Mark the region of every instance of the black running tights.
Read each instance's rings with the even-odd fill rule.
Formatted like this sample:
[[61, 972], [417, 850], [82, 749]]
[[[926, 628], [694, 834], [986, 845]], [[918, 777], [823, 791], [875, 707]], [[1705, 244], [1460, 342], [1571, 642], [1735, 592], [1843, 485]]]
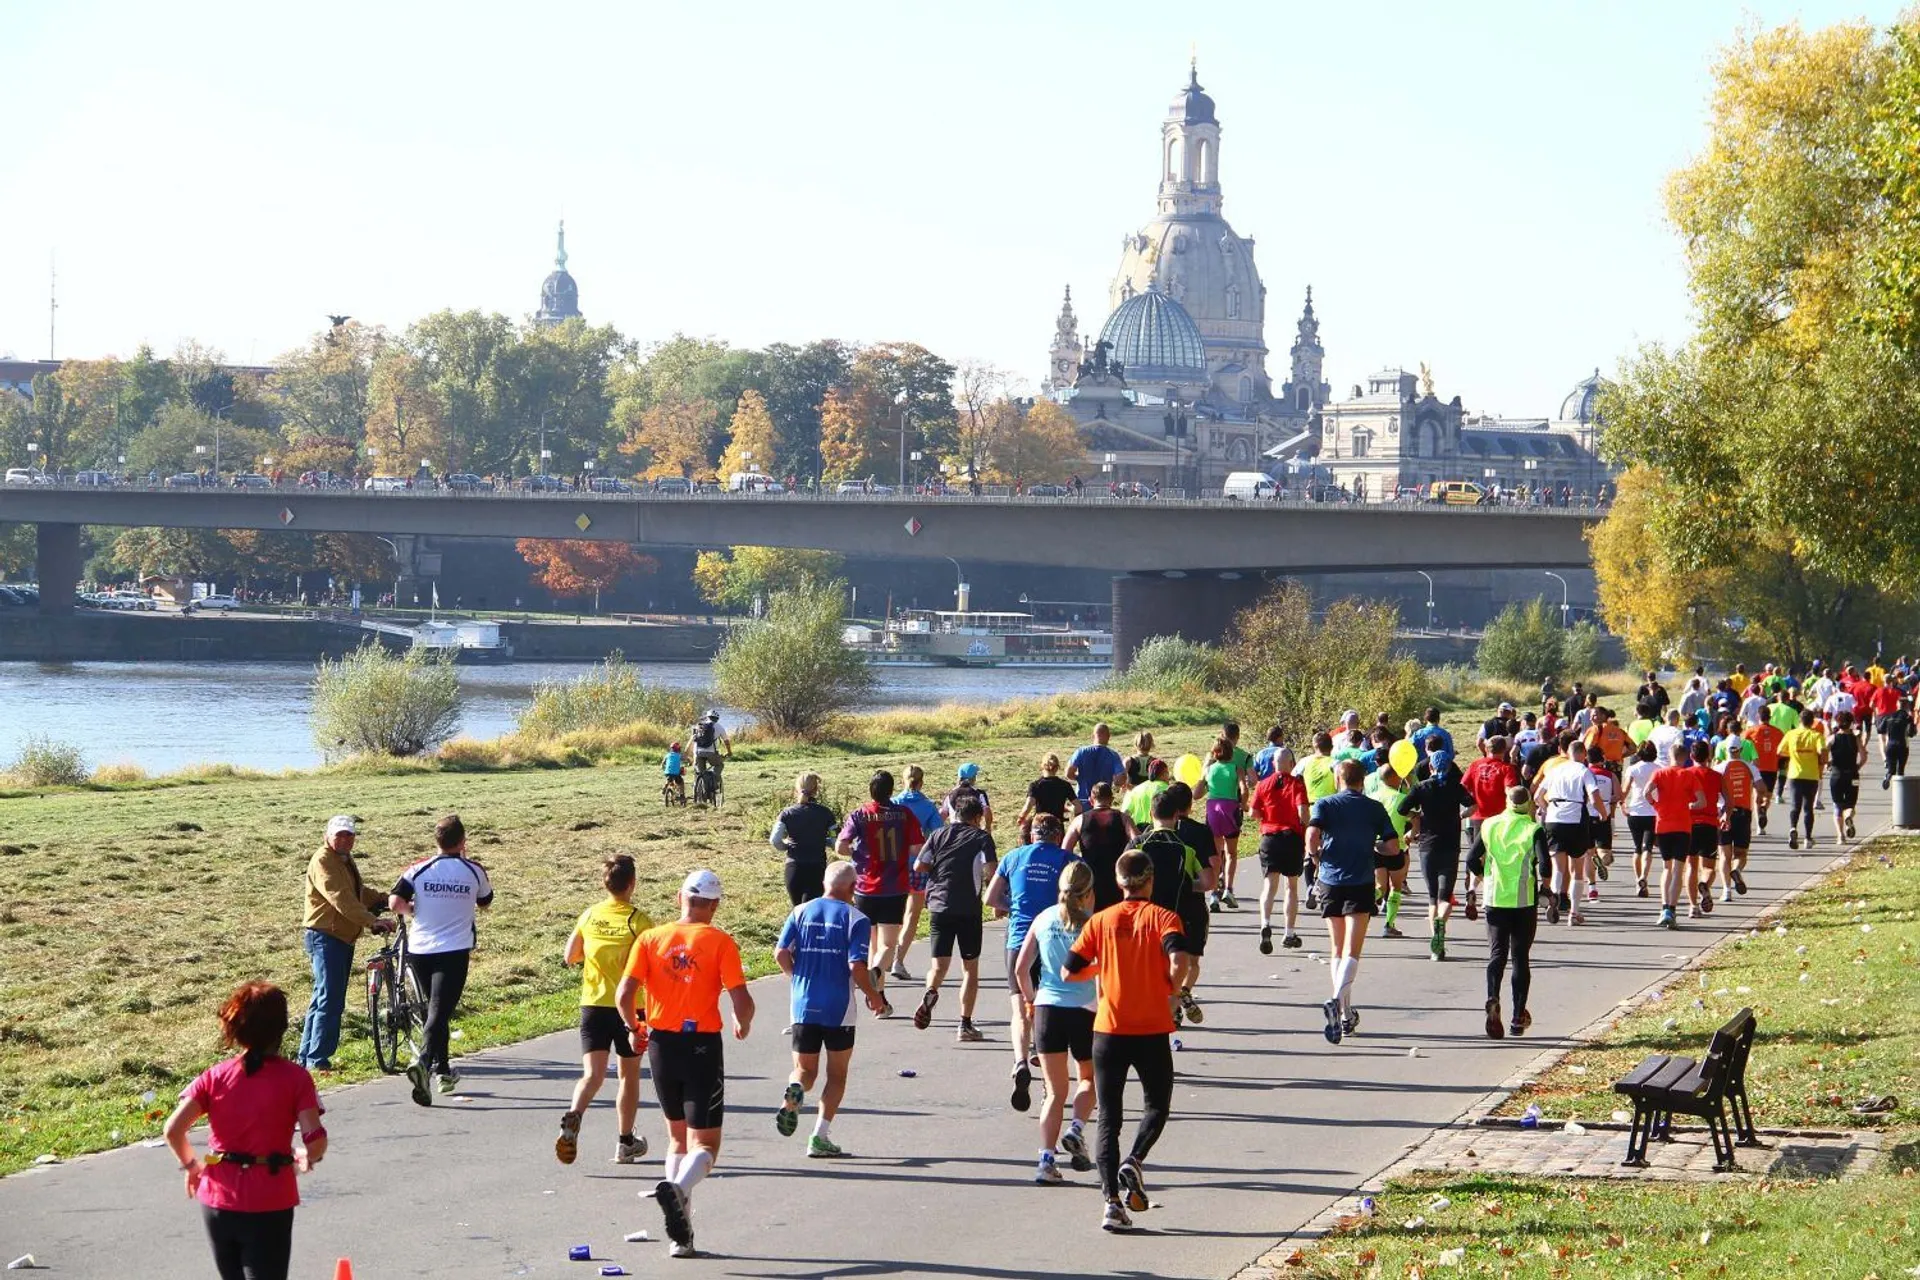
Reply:
[[1627, 822], [1636, 855], [1655, 852], [1654, 832], [1656, 819], [1653, 815], [1643, 816], [1628, 814]]
[[464, 990], [468, 974], [470, 951], [461, 950], [427, 955], [409, 954], [407, 960], [427, 1002], [422, 1061], [431, 1070], [443, 1072], [450, 1068], [449, 1043], [452, 1016]]
[[1173, 1067], [1170, 1037], [1164, 1034], [1130, 1035], [1095, 1033], [1093, 1040], [1093, 1063], [1095, 1094], [1098, 1107], [1097, 1162], [1103, 1190], [1109, 1199], [1119, 1196], [1120, 1132], [1124, 1119], [1124, 1089], [1130, 1071], [1138, 1076], [1144, 1097], [1143, 1113], [1131, 1147], [1131, 1158], [1143, 1163], [1160, 1136], [1168, 1117], [1173, 1085]]
[[1883, 752], [1887, 778], [1904, 775], [1908, 757], [1908, 744], [1903, 741], [1897, 743], [1889, 739], [1883, 738]]
[[1512, 963], [1512, 1009], [1515, 1016], [1526, 1009], [1530, 986], [1530, 951], [1537, 929], [1537, 906], [1523, 908], [1487, 907], [1485, 913], [1489, 942], [1489, 957], [1486, 970], [1488, 1000], [1499, 1000], [1502, 979], [1510, 959]]
[[1790, 779], [1788, 784], [1790, 793], [1791, 804], [1789, 828], [1802, 827], [1808, 836], [1812, 835], [1819, 784], [1818, 779]]
[[[202, 1207], [202, 1213], [212, 1248], [217, 1272], [222, 1280], [286, 1280], [289, 1272], [294, 1209], [260, 1212], [245, 1212]], [[282, 1170], [275, 1176], [292, 1177], [292, 1170]]]

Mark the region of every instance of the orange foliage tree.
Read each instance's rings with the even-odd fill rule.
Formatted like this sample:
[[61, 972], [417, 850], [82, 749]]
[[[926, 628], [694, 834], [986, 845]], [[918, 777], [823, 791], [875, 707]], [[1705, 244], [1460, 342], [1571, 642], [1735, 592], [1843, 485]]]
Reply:
[[516, 541], [516, 548], [526, 562], [536, 570], [530, 580], [556, 597], [574, 599], [593, 594], [597, 612], [600, 592], [611, 588], [631, 573], [654, 573], [659, 565], [653, 558], [639, 553], [626, 543], [583, 540], [553, 540], [526, 538]]

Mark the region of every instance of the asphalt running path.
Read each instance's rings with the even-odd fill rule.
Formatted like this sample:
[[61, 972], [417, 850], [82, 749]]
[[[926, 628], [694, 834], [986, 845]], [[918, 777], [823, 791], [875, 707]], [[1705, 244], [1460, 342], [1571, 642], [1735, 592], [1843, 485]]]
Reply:
[[[1457, 916], [1448, 963], [1429, 962], [1420, 899], [1408, 900], [1406, 940], [1371, 937], [1357, 982], [1361, 1031], [1339, 1048], [1324, 1043], [1320, 1002], [1328, 995], [1323, 926], [1313, 919], [1306, 951], [1257, 954], [1256, 862], [1242, 867], [1242, 911], [1217, 915], [1201, 987], [1206, 1023], [1183, 1031], [1173, 1117], [1148, 1169], [1154, 1208], [1124, 1237], [1102, 1233], [1096, 1175], [1068, 1173], [1070, 1186], [1034, 1186], [1035, 1124], [1010, 1109], [1000, 937], [990, 932], [980, 1013], [988, 1044], [956, 1044], [957, 989], [949, 983], [932, 1031], [912, 1029], [912, 994], [892, 985], [898, 1018], [861, 1024], [848, 1100], [833, 1133], [854, 1158], [829, 1163], [804, 1157], [812, 1104], [796, 1137], [780, 1139], [771, 1121], [789, 1070], [784, 978], [756, 983], [760, 1012], [749, 1041], [728, 1043], [727, 1147], [693, 1202], [700, 1261], [670, 1261], [650, 1190], [659, 1177], [664, 1128], [647, 1086], [640, 1123], [654, 1150], [641, 1167], [612, 1166], [611, 1084], [588, 1116], [578, 1163], [557, 1165], [551, 1143], [578, 1064], [573, 1031], [463, 1059], [462, 1101], [418, 1109], [397, 1077], [328, 1093], [331, 1154], [305, 1183], [295, 1234], [294, 1275], [327, 1278], [336, 1255], [352, 1257], [356, 1277], [590, 1275], [611, 1261], [634, 1273], [759, 1277], [956, 1276], [1227, 1277], [1512, 1075], [1533, 1057], [1754, 917], [1836, 855], [1823, 809], [1817, 848], [1788, 853], [1780, 821], [1756, 844], [1748, 895], [1673, 934], [1652, 928], [1658, 899], [1635, 899], [1625, 854], [1584, 927], [1542, 927], [1535, 954], [1532, 1034], [1493, 1043], [1482, 1034], [1484, 933]], [[63, 1277], [206, 1276], [212, 1269], [200, 1222], [166, 1149], [136, 1147], [0, 1179], [0, 1261], [29, 1253]], [[1888, 815], [1887, 795], [1868, 774], [1858, 829], [1876, 831]], [[569, 1246], [591, 1244], [595, 1266], [568, 1262]], [[909, 961], [918, 976], [928, 961], [924, 939]], [[644, 1227], [652, 1242], [625, 1244], [624, 1234]]]

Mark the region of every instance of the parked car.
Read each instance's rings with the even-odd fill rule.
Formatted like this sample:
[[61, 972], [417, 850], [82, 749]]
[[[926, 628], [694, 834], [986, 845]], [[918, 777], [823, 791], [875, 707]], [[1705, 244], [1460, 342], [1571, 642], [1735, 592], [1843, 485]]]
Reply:
[[491, 492], [495, 488], [491, 482], [474, 473], [453, 473], [446, 476], [441, 484], [444, 489], [454, 492]]
[[37, 602], [37, 594], [32, 600], [24, 590], [12, 586], [0, 585], [0, 608], [13, 607], [27, 607]]
[[690, 494], [693, 490], [692, 483], [684, 477], [674, 476], [657, 477], [652, 483], [653, 492], [664, 494]]
[[119, 483], [118, 477], [106, 470], [82, 470], [74, 475], [73, 482], [76, 486], [91, 487], [113, 487]]
[[784, 492], [783, 486], [775, 479], [763, 473], [755, 472], [735, 472], [729, 478], [727, 489], [731, 492], [747, 492], [776, 494]]
[[569, 480], [553, 475], [542, 474], [526, 476], [517, 482], [517, 487], [526, 493], [568, 493], [574, 488]]
[[231, 479], [231, 487], [238, 488], [272, 488], [272, 482], [266, 475], [258, 473], [236, 473]]
[[150, 597], [141, 592], [129, 590], [115, 590], [103, 593], [106, 607], [132, 611], [156, 611], [157, 603]]
[[1044, 483], [1027, 486], [1026, 495], [1033, 497], [1068, 497], [1072, 491], [1067, 485]]
[[401, 492], [407, 489], [407, 482], [405, 478], [397, 476], [383, 476], [377, 475], [367, 479], [362, 487], [366, 490], [377, 492]]
[[611, 476], [593, 476], [588, 481], [588, 491], [599, 493], [628, 494], [636, 492], [636, 486], [630, 483]]
[[299, 487], [329, 489], [350, 489], [355, 486], [348, 477], [331, 471], [307, 471], [302, 474], [297, 482]]
[[894, 493], [895, 489], [891, 486], [870, 481], [843, 481], [837, 487], [835, 493], [841, 495], [885, 495]]
[[223, 612], [230, 612], [243, 606], [231, 595], [209, 595], [189, 602], [182, 611], [189, 614], [208, 610]]
[[163, 483], [165, 488], [198, 488], [203, 487], [202, 479], [197, 473], [184, 472], [168, 476]]
[[30, 468], [10, 468], [5, 473], [4, 482], [5, 486], [31, 486], [52, 483], [43, 473]]
[[1436, 481], [1428, 487], [1428, 501], [1449, 505], [1477, 505], [1485, 501], [1485, 492], [1479, 485], [1469, 481]]

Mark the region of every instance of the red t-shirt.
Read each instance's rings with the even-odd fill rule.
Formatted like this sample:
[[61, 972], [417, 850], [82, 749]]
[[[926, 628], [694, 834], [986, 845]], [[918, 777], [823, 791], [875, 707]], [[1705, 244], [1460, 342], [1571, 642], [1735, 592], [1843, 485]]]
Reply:
[[1898, 689], [1890, 684], [1884, 684], [1873, 688], [1871, 703], [1871, 709], [1876, 716], [1891, 714], [1898, 709], [1900, 695]]
[[301, 1110], [321, 1110], [313, 1079], [305, 1068], [280, 1057], [267, 1058], [251, 1077], [245, 1073], [243, 1056], [235, 1055], [202, 1072], [182, 1093], [182, 1098], [197, 1102], [207, 1114], [211, 1137], [209, 1149], [259, 1156], [263, 1162], [249, 1167], [223, 1162], [208, 1165], [198, 1185], [198, 1200], [209, 1208], [247, 1212], [269, 1212], [293, 1208], [299, 1204], [297, 1177], [291, 1166], [269, 1172], [263, 1158], [272, 1154], [291, 1155], [293, 1136]]
[[1718, 804], [1724, 784], [1723, 776], [1709, 765], [1695, 765], [1688, 767], [1700, 791], [1699, 801], [1692, 807], [1691, 823], [1697, 826], [1716, 825], [1718, 821]]
[[1739, 809], [1751, 810], [1754, 806], [1754, 782], [1752, 769], [1746, 762], [1736, 759], [1730, 759], [1725, 766], [1723, 792], [1728, 810]]
[[1483, 821], [1505, 811], [1507, 804], [1507, 789], [1520, 783], [1518, 772], [1508, 761], [1484, 757], [1471, 763], [1463, 773], [1462, 783], [1476, 801], [1472, 817]]
[[1746, 728], [1743, 736], [1754, 745], [1756, 752], [1755, 766], [1763, 773], [1772, 773], [1779, 769], [1779, 749], [1784, 733], [1768, 721]]
[[1255, 791], [1251, 807], [1259, 821], [1262, 834], [1289, 832], [1304, 833], [1304, 822], [1300, 814], [1308, 799], [1304, 779], [1290, 774], [1283, 776], [1276, 771], [1260, 782]]
[[1658, 769], [1649, 780], [1649, 790], [1659, 792], [1652, 802], [1655, 810], [1656, 834], [1689, 833], [1694, 825], [1693, 810], [1696, 795], [1700, 789], [1700, 782], [1691, 766], [1669, 766]]
[[920, 825], [911, 811], [896, 804], [882, 804], [872, 800], [848, 814], [840, 836], [851, 842], [852, 858], [856, 871], [855, 892], [865, 897], [905, 896], [910, 890], [909, 875], [911, 855], [924, 840]]

